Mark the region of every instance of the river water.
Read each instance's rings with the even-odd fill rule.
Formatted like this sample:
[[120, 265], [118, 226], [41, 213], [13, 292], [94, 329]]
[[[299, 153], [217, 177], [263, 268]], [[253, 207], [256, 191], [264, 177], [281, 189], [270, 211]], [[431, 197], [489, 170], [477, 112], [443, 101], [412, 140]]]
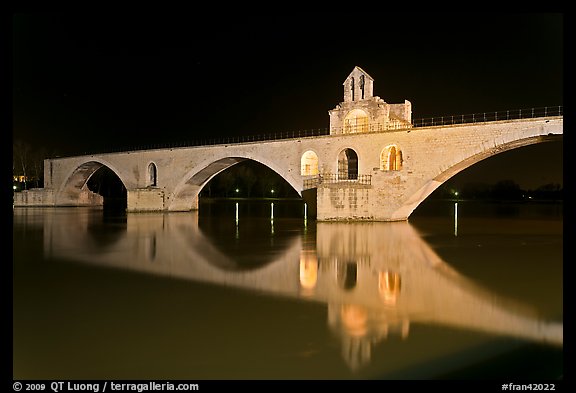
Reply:
[[199, 212], [127, 214], [92, 208], [14, 208], [13, 220], [13, 379], [403, 379], [522, 379], [557, 380], [563, 378], [563, 220], [561, 204], [518, 204], [428, 201], [418, 208], [407, 222], [381, 223], [321, 223], [307, 217], [307, 207], [300, 201], [201, 201]]

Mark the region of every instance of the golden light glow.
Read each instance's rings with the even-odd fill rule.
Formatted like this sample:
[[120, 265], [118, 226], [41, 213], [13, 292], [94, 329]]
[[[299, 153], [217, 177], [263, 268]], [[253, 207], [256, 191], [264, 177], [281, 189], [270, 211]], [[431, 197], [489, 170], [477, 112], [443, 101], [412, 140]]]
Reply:
[[318, 157], [316, 153], [312, 151], [307, 151], [302, 155], [301, 162], [301, 176], [312, 176], [318, 174]]
[[348, 335], [355, 337], [363, 337], [367, 332], [367, 325], [368, 317], [367, 310], [363, 306], [351, 304], [346, 305], [341, 305], [341, 319], [344, 329]]
[[380, 156], [380, 169], [383, 171], [394, 171], [402, 169], [402, 153], [398, 146], [394, 145], [390, 145], [383, 149]]
[[299, 276], [300, 284], [302, 288], [309, 291], [315, 288], [317, 283], [318, 275], [318, 261], [316, 253], [313, 251], [302, 250], [300, 254], [300, 263]]
[[386, 271], [384, 272], [379, 272], [379, 276], [378, 289], [381, 296], [385, 304], [390, 305], [395, 305], [398, 299], [400, 293], [401, 287], [401, 279], [399, 274], [395, 272]]
[[367, 113], [360, 109], [354, 109], [347, 114], [344, 120], [344, 126], [343, 133], [347, 134], [352, 133], [367, 132], [368, 130], [369, 119]]

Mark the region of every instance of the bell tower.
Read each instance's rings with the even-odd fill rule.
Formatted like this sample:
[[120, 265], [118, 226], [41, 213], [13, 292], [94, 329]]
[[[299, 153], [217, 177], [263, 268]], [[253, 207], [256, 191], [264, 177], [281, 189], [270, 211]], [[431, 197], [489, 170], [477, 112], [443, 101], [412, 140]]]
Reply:
[[373, 97], [373, 85], [374, 79], [358, 66], [356, 66], [343, 83], [344, 89], [344, 102], [348, 102], [368, 99]]

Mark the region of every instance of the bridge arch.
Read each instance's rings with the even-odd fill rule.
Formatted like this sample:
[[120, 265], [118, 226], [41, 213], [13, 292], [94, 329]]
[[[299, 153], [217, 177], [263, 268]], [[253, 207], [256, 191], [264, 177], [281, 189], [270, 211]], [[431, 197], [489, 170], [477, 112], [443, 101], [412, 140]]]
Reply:
[[519, 139], [499, 144], [487, 149], [481, 150], [477, 153], [451, 165], [427, 182], [414, 193], [407, 198], [406, 200], [391, 216], [392, 220], [409, 217], [416, 208], [441, 185], [458, 173], [481, 161], [498, 154], [511, 150], [538, 143], [542, 143], [562, 140], [562, 135], [556, 135], [550, 134], [547, 136], [538, 135]]
[[55, 199], [58, 203], [66, 205], [75, 205], [87, 203], [94, 204], [94, 200], [97, 193], [92, 191], [88, 187], [88, 182], [96, 172], [105, 167], [115, 175], [127, 190], [133, 183], [129, 182], [114, 165], [107, 161], [99, 158], [91, 158], [76, 165], [66, 176], [60, 187], [56, 192]]
[[178, 184], [174, 189], [173, 193], [168, 196], [167, 201], [167, 210], [176, 211], [188, 211], [197, 208], [199, 193], [210, 180], [217, 175], [230, 167], [246, 160], [251, 160], [259, 163], [267, 167], [273, 171], [286, 181], [300, 196], [302, 183], [300, 174], [296, 172], [297, 178], [276, 165], [272, 160], [245, 155], [241, 156], [223, 157], [205, 161], [186, 173]]
[[433, 179], [442, 183], [463, 170], [481, 161], [498, 154], [515, 149], [539, 143], [543, 143], [562, 140], [562, 135], [551, 135], [547, 136], [536, 136], [515, 140], [495, 146], [472, 156], [448, 168]]

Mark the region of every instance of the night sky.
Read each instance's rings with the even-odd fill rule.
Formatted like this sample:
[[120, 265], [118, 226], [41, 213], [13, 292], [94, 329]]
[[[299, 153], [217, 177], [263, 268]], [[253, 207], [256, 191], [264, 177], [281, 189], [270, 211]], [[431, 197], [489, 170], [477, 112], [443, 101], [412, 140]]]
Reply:
[[[67, 155], [112, 148], [130, 148], [154, 144], [178, 143], [199, 139], [325, 128], [329, 126], [328, 112], [343, 100], [343, 81], [357, 64], [374, 78], [374, 94], [391, 103], [413, 102], [413, 119], [563, 105], [564, 15], [560, 13], [458, 13], [419, 14], [382, 12], [334, 14], [304, 14], [207, 17], [201, 12], [162, 14], [13, 14], [12, 21], [13, 138], [46, 148], [53, 155]], [[511, 178], [527, 189], [547, 183], [562, 183], [563, 143], [545, 143], [500, 154], [465, 171], [470, 178], [491, 183]], [[548, 164], [543, 171], [543, 156]]]

